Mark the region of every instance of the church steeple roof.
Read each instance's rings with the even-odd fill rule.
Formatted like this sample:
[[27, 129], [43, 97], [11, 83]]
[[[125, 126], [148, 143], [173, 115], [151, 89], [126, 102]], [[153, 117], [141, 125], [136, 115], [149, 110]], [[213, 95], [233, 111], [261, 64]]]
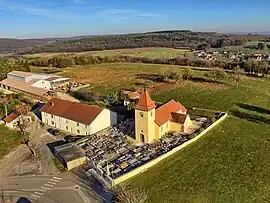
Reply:
[[143, 93], [140, 96], [139, 101], [135, 108], [136, 110], [149, 111], [155, 108], [156, 106], [154, 100], [153, 102], [147, 90], [145, 89]]

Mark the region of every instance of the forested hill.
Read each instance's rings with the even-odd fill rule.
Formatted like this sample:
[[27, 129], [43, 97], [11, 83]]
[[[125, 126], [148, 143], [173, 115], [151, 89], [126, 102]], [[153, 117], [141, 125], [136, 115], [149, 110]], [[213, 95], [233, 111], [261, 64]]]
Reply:
[[270, 36], [262, 35], [228, 35], [211, 32], [194, 32], [187, 30], [173, 30], [169, 31], [162, 31], [134, 34], [116, 35], [94, 36], [83, 36], [67, 38], [35, 39], [25, 39], [21, 40], [17, 39], [0, 39], [0, 53], [18, 53], [20, 54], [46, 52], [70, 52], [93, 51], [115, 49], [149, 47], [161, 47], [178, 48], [187, 47], [191, 48], [206, 47], [220, 47], [238, 45], [243, 44], [249, 40], [262, 40]]
[[178, 48], [185, 47], [196, 48], [199, 46], [206, 46], [217, 47], [230, 46], [238, 44], [244, 43], [244, 40], [239, 39], [235, 40], [231, 38], [226, 35], [209, 32], [203, 32], [181, 31], [160, 31], [158, 32], [154, 32], [138, 34], [116, 35], [98, 36], [83, 39], [73, 40], [63, 40], [48, 44], [32, 48], [32, 53], [43, 52], [71, 52], [92, 51], [127, 48], [154, 47], [165, 47]]
[[35, 45], [36, 46], [37, 46], [46, 44], [50, 42], [54, 42], [56, 40], [48, 39], [18, 39], [4, 38], [0, 38], [0, 53], [17, 53], [21, 51], [31, 51]]

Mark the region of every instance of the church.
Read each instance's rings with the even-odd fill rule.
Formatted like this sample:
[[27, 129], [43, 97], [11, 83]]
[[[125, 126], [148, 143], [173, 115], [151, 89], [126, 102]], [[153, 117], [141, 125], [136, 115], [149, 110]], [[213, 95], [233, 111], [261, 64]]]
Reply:
[[151, 143], [152, 141], [160, 139], [162, 136], [168, 132], [185, 132], [191, 123], [190, 117], [187, 113], [187, 109], [182, 105], [174, 100], [172, 100], [157, 108], [155, 102], [151, 98], [147, 90], [146, 90], [139, 96], [139, 101], [135, 108], [135, 131], [136, 141], [139, 143]]

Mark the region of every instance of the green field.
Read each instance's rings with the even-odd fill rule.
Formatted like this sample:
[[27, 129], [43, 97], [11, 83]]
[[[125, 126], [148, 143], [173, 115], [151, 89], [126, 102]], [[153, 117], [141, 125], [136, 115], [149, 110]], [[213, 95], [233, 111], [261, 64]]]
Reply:
[[23, 137], [19, 131], [13, 131], [9, 129], [2, 124], [0, 126], [0, 133], [1, 137], [0, 142], [0, 158], [1, 158], [5, 155], [9, 153], [14, 147], [18, 146], [23, 139]]
[[156, 101], [165, 101], [173, 98], [178, 100], [188, 107], [197, 107], [221, 110], [229, 112], [230, 116], [218, 126], [212, 130], [200, 140], [143, 173], [127, 181], [132, 187], [139, 188], [149, 193], [149, 201], [154, 203], [173, 202], [270, 202], [270, 176], [269, 172], [270, 168], [270, 91], [269, 87], [270, 83], [270, 79], [250, 78], [244, 77], [239, 88], [234, 87], [232, 83], [228, 83], [225, 88], [219, 89], [204, 87], [198, 84], [191, 82], [183, 87], [175, 90], [162, 93], [153, 97]]
[[127, 55], [140, 57], [159, 58], [165, 58], [176, 57], [180, 55], [184, 55], [186, 53], [191, 53], [191, 51], [189, 50], [180, 49], [166, 48], [136, 48], [132, 49], [124, 49], [114, 50], [94, 51], [85, 52], [67, 53], [42, 53], [30, 54], [23, 56], [27, 58], [47, 57], [51, 57], [60, 55], [67, 56], [78, 56], [82, 55], [89, 56], [102, 56], [100, 57], [109, 56], [114, 56]]
[[[249, 43], [248, 41], [246, 45], [258, 45], [258, 43], [264, 42], [262, 41], [249, 41]], [[265, 42], [265, 44], [270, 45], [270, 42]]]

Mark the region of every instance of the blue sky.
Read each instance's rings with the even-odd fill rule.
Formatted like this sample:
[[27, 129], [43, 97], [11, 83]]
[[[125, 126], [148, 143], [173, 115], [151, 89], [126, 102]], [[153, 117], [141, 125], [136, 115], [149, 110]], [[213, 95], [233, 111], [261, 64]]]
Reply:
[[60, 37], [95, 34], [109, 34], [139, 32], [168, 29], [189, 29], [198, 31], [237, 32], [253, 32], [270, 31], [270, 16], [269, 12], [270, 4], [270, 0], [177, 0], [0, 0], [0, 37], [28, 38], [51, 37]]

